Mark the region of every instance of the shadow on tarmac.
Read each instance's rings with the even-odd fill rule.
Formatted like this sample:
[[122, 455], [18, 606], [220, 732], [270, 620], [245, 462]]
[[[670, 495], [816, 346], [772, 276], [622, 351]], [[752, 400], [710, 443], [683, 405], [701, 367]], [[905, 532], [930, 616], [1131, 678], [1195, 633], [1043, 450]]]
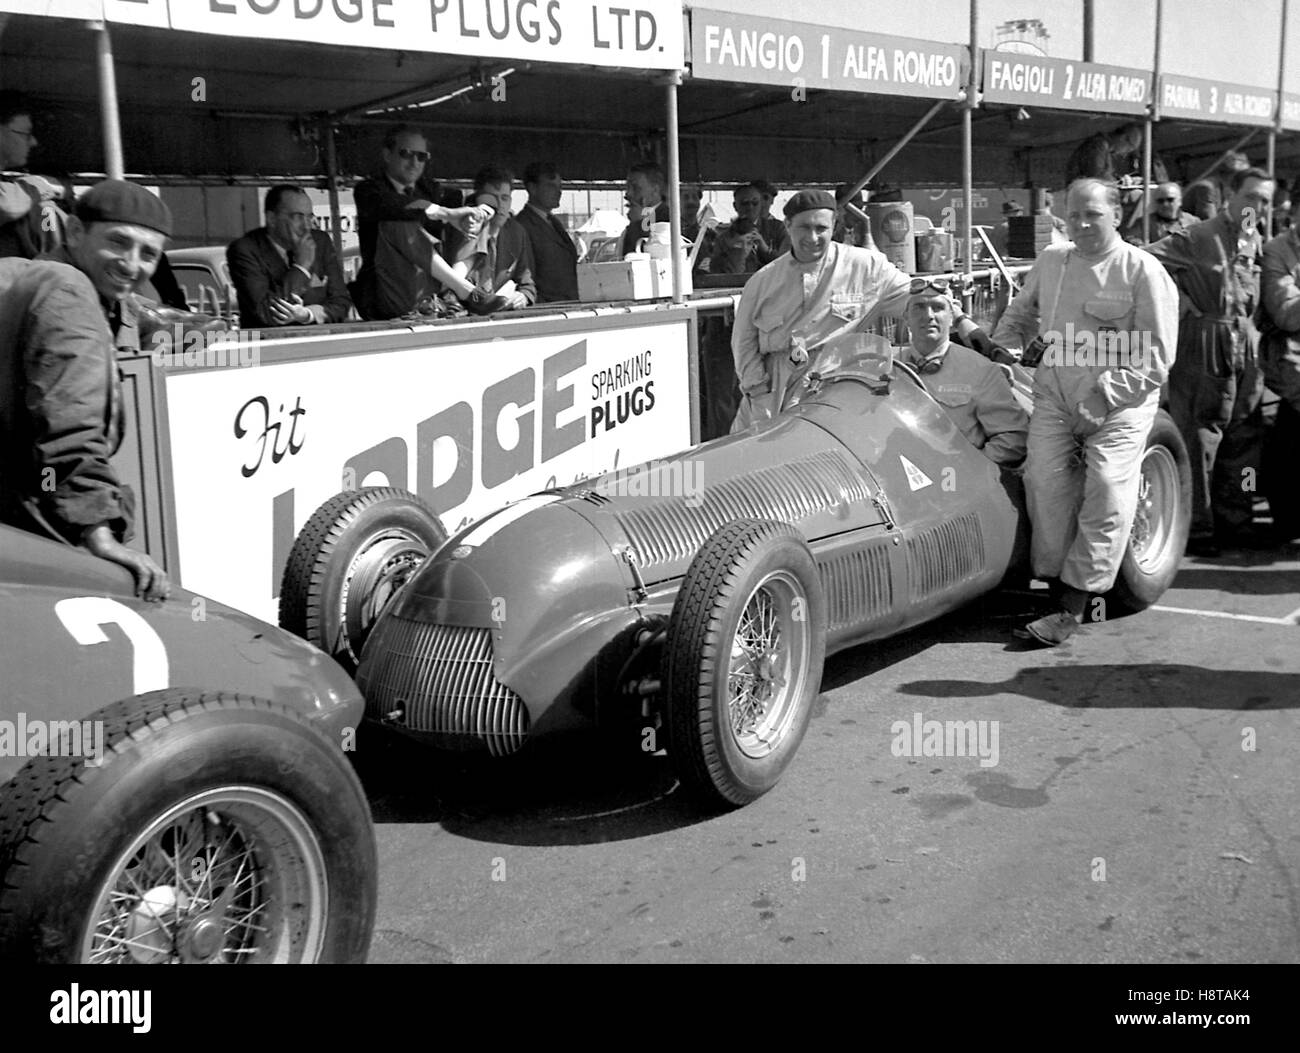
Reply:
[[[553, 846], [633, 840], [708, 821], [716, 814], [702, 809], [678, 786], [669, 757], [640, 751], [636, 742], [613, 743], [608, 735], [572, 733], [536, 740], [508, 759], [446, 752], [368, 723], [362, 730], [353, 759], [367, 793], [376, 824], [439, 824], [450, 833], [490, 843]], [[1025, 668], [1006, 680], [925, 680], [902, 684], [898, 691], [919, 696], [974, 698], [1008, 692], [1065, 708], [1195, 708], [1249, 711], [1300, 708], [1300, 674], [1217, 670], [1184, 664], [1072, 664]], [[855, 647], [828, 659], [812, 719], [827, 715], [827, 692], [865, 678], [936, 645], [957, 642], [1001, 643], [1010, 651], [1037, 649], [1012, 637], [1012, 629], [1043, 612], [1046, 592], [994, 592], [954, 613], [891, 638]], [[1177, 588], [1222, 588], [1225, 583], [1239, 586], [1242, 575], [1219, 569], [1183, 568]], [[1278, 592], [1300, 591], [1299, 571], [1257, 576], [1290, 582]], [[1212, 583], [1199, 575], [1223, 575]]]
[[[1183, 567], [1171, 587], [1175, 590], [1210, 590], [1240, 595], [1257, 595], [1261, 596], [1295, 594], [1300, 594], [1300, 569], [1264, 570], [1255, 568], [1268, 567], [1266, 563], [1244, 563], [1226, 567], [1198, 565]], [[1161, 602], [1177, 603], [1166, 596]], [[1249, 569], [1251, 573], [1242, 573], [1243, 569]]]
[[1300, 709], [1300, 674], [1259, 671], [1216, 670], [1192, 665], [1146, 663], [1142, 664], [1086, 665], [1020, 669], [1013, 677], [998, 681], [960, 680], [921, 680], [901, 684], [898, 689], [901, 693], [934, 698], [973, 698], [1010, 693], [1070, 709], [1172, 708], [1213, 709], [1239, 711]]
[[709, 820], [714, 814], [701, 809], [680, 789], [667, 756], [648, 754], [636, 748], [613, 747], [608, 739], [594, 734], [557, 735], [534, 742], [507, 759], [442, 751], [384, 729], [364, 726], [353, 759], [367, 793], [375, 823], [438, 823], [449, 832], [476, 840], [515, 845], [567, 845], [609, 842], [645, 837]]

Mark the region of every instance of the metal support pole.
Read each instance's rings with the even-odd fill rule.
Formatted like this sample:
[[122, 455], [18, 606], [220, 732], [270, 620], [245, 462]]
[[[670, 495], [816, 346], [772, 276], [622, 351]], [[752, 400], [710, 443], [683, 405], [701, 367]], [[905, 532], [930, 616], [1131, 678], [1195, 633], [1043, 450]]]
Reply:
[[1094, 62], [1094, 39], [1095, 19], [1094, 0], [1083, 0], [1083, 48], [1082, 59], [1086, 62]]
[[1215, 161], [1190, 182], [1198, 182], [1211, 176], [1224, 158], [1231, 153], [1241, 151], [1255, 136], [1260, 129], [1252, 128], [1229, 148], [1216, 157]]
[[118, 108], [112, 47], [107, 24], [101, 21], [87, 23], [88, 28], [96, 32], [97, 60], [106, 175], [113, 179], [124, 179], [125, 171]]
[[[977, 104], [978, 69], [979, 65], [978, 30], [979, 0], [970, 0], [969, 6], [970, 34], [970, 68], [962, 114], [962, 178], [965, 269], [967, 273], [973, 272], [974, 254], [973, 209], [973, 155], [972, 128], [973, 110]], [[965, 302], [964, 307], [969, 310], [970, 302]]]
[[341, 260], [343, 251], [341, 232], [336, 144], [333, 121], [330, 115], [326, 114], [321, 117], [321, 133], [325, 148], [325, 164], [328, 197], [331, 221], [331, 236], [337, 254]]
[[672, 279], [672, 303], [681, 303], [684, 298], [684, 277], [682, 270], [680, 247], [681, 238], [680, 167], [678, 135], [677, 88], [681, 78], [680, 73], [673, 72], [666, 83], [667, 133], [667, 167], [671, 249], [670, 256]]
[[1149, 244], [1151, 240], [1150, 221], [1153, 199], [1152, 180], [1152, 150], [1153, 128], [1152, 115], [1148, 112], [1144, 121], [1143, 150], [1143, 188], [1142, 239], [1144, 244]]
[[[1279, 52], [1275, 118], [1273, 126], [1269, 129], [1267, 160], [1267, 169], [1271, 178], [1276, 179], [1276, 140], [1281, 128], [1285, 80], [1289, 0], [1282, 0], [1280, 16]], [[1265, 238], [1271, 238], [1273, 231], [1273, 206], [1271, 201], [1266, 210], [1265, 223]]]
[[846, 194], [840, 204], [851, 201], [929, 122], [937, 113], [947, 105], [946, 100], [939, 100], [888, 150]]
[[1152, 195], [1150, 187], [1154, 128], [1161, 70], [1162, 18], [1163, 0], [1156, 0], [1153, 54], [1153, 66], [1151, 86], [1152, 98], [1148, 105], [1144, 126], [1144, 177], [1145, 195], [1143, 221], [1143, 243], [1150, 243], [1150, 218]]

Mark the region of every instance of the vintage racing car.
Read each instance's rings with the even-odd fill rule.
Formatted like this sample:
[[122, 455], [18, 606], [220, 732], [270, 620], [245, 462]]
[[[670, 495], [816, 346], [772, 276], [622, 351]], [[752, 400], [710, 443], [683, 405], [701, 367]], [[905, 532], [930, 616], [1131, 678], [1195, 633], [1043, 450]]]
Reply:
[[365, 960], [374, 921], [377, 883], [375, 838], [368, 804], [344, 751], [350, 747], [365, 706], [355, 686], [333, 660], [289, 633], [178, 588], [163, 605], [135, 599], [129, 572], [81, 551], [0, 525], [0, 781], [0, 889], [0, 960], [78, 963], [332, 962]]
[[[1027, 581], [1028, 523], [1019, 475], [1001, 470], [965, 440], [915, 375], [880, 338], [852, 334], [823, 349], [813, 370], [791, 384], [780, 417], [668, 458], [520, 500], [446, 539], [435, 517], [412, 496], [386, 487], [339, 494], [320, 508], [297, 537], [282, 583], [281, 622], [355, 668], [369, 717], [450, 747], [478, 746], [505, 756], [536, 736], [585, 724], [639, 726], [646, 744], [666, 745], [684, 785], [717, 806], [749, 803], [776, 783], [806, 730], [826, 654], [900, 632], [964, 605], [1012, 578]], [[1144, 454], [1139, 512], [1107, 614], [1144, 608], [1163, 594], [1176, 573], [1188, 534], [1190, 477], [1186, 451], [1171, 420], [1160, 414]], [[645, 731], [666, 731], [666, 744]]]

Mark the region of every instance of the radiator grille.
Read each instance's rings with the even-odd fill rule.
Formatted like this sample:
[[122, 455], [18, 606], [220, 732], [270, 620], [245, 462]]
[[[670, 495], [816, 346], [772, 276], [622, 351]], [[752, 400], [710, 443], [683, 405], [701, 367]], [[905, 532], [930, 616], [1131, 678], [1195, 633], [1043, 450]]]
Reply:
[[910, 594], [913, 601], [928, 597], [948, 587], [978, 575], [985, 568], [984, 548], [980, 524], [976, 515], [969, 514], [954, 520], [950, 520], [910, 538], [907, 543], [907, 552], [911, 590]]
[[703, 502], [692, 508], [683, 497], [663, 498], [615, 514], [630, 543], [638, 563], [643, 566], [690, 560], [707, 539], [725, 524], [741, 518], [767, 519], [793, 523], [841, 504], [870, 501], [870, 491], [860, 475], [837, 452], [823, 452], [802, 460], [760, 469], [730, 479], [705, 482]]
[[875, 545], [846, 553], [819, 565], [826, 599], [829, 629], [835, 630], [862, 623], [887, 614], [893, 607], [893, 584], [890, 570], [888, 545]]
[[529, 715], [521, 699], [494, 677], [491, 630], [486, 628], [433, 625], [390, 616], [382, 622], [383, 637], [372, 642], [356, 681], [366, 699], [368, 715], [379, 719], [401, 706], [407, 714], [403, 725], [410, 730], [483, 742], [494, 757], [513, 753], [522, 746], [529, 732]]

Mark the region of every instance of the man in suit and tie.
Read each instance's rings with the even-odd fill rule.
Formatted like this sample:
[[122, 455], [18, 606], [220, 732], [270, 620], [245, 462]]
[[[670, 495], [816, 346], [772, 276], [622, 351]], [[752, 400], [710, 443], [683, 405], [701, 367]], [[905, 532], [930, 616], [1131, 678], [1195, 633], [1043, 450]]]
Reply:
[[265, 199], [266, 226], [249, 232], [227, 248], [227, 260], [238, 297], [241, 324], [245, 328], [319, 324], [346, 320], [352, 306], [334, 245], [325, 233], [312, 229], [312, 204], [307, 194], [291, 184], [272, 186]]
[[466, 244], [465, 235], [453, 230], [446, 238], [445, 248], [451, 261], [464, 261], [467, 266], [465, 278], [486, 295], [498, 294], [498, 298], [504, 297], [507, 309], [518, 309], [530, 306], [537, 300], [537, 290], [533, 276], [534, 260], [529, 235], [512, 215], [513, 173], [498, 165], [486, 165], [475, 175], [473, 204], [492, 208], [492, 217], [471, 244]]
[[359, 312], [366, 319], [392, 319], [415, 313], [444, 291], [451, 291], [472, 314], [488, 315], [507, 306], [506, 298], [483, 293], [444, 259], [439, 244], [449, 229], [457, 229], [469, 237], [477, 236], [488, 211], [474, 206], [450, 207], [429, 199], [430, 181], [425, 169], [431, 158], [427, 137], [416, 128], [404, 125], [392, 129], [385, 137], [379, 171], [355, 185], [354, 192], [362, 264], [351, 290]]
[[515, 219], [528, 234], [534, 258], [533, 274], [537, 289], [537, 302], [578, 301], [576, 269], [577, 250], [562, 222], [552, 214], [561, 200], [562, 182], [555, 165], [548, 162], [532, 162], [525, 168], [524, 184], [529, 196], [527, 204]]

